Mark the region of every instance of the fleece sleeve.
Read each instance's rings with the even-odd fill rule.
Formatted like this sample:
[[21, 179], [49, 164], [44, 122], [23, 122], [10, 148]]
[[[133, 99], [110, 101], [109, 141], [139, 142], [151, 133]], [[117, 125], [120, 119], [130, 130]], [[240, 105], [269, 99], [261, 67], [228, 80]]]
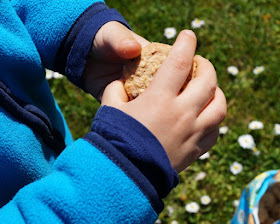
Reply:
[[0, 223], [49, 223], [53, 224], [58, 223], [141, 223], [150, 224], [154, 223], [163, 208], [162, 198], [166, 196], [178, 183], [178, 176], [172, 168], [165, 152], [158, 140], [142, 125], [131, 117], [120, 111], [110, 107], [101, 107], [94, 122], [91, 130], [83, 139], [79, 139], [65, 149], [57, 159], [52, 173], [42, 179], [28, 185], [21, 189], [10, 202], [0, 209]]
[[80, 87], [80, 79], [85, 66], [88, 55], [95, 35], [102, 25], [110, 21], [117, 21], [129, 27], [123, 17], [114, 9], [109, 9], [102, 0], [16, 0], [10, 0], [17, 13], [31, 37], [40, 55], [44, 67], [61, 73], [65, 75], [76, 85]]

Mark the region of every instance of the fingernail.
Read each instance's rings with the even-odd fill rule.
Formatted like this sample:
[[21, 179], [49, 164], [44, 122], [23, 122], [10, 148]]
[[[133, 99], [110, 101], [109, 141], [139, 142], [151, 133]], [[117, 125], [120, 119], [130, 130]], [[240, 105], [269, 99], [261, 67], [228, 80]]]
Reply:
[[127, 45], [138, 44], [138, 42], [134, 40], [126, 40], [122, 42], [124, 43], [123, 44]]
[[196, 36], [194, 32], [190, 30], [185, 30], [184, 32], [189, 36], [193, 38], [196, 38]]

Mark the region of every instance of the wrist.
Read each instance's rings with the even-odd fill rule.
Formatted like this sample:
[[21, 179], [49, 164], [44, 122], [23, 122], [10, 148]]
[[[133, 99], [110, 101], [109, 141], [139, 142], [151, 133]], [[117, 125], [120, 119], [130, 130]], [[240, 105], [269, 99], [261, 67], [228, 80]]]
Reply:
[[69, 31], [67, 35], [64, 39], [56, 56], [55, 65], [55, 70], [61, 73], [66, 75], [69, 80], [77, 86], [83, 88], [82, 79], [83, 74], [88, 60], [88, 56], [91, 51], [93, 39], [100, 28], [105, 24], [111, 21], [118, 21], [123, 24], [129, 27], [129, 26], [125, 20], [118, 12], [116, 9], [110, 9], [103, 3], [99, 2], [99, 3], [94, 4], [90, 7], [78, 18]]
[[172, 167], [164, 149], [157, 139], [148, 129], [135, 119], [123, 112], [112, 107], [102, 106], [96, 115], [94, 122], [92, 126], [92, 131], [100, 135], [117, 148], [125, 157], [129, 159], [153, 186], [156, 190], [160, 198], [166, 197], [169, 193], [179, 182], [179, 178], [176, 172]]

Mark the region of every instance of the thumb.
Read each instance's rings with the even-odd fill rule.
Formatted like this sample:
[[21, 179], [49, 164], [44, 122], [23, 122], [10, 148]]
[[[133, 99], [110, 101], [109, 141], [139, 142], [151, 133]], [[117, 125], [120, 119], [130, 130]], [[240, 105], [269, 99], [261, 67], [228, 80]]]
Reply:
[[115, 80], [117, 81], [114, 81], [107, 86], [104, 91], [101, 102], [101, 105], [105, 105], [119, 108], [118, 107], [127, 102], [128, 102], [128, 97], [126, 91], [125, 92], [123, 81], [119, 80]]
[[131, 59], [137, 57], [141, 52], [142, 47], [140, 43], [136, 39], [133, 34], [133, 32], [126, 27], [120, 23], [115, 21], [111, 21], [102, 26], [102, 27], [97, 33], [94, 42], [94, 50], [98, 55], [106, 59], [109, 57], [110, 58]]

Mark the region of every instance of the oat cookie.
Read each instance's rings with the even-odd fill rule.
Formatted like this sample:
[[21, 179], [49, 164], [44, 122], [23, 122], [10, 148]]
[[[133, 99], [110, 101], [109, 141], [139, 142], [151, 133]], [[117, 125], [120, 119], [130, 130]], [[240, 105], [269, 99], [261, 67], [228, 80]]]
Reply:
[[[147, 88], [152, 80], [153, 76], [159, 67], [168, 55], [169, 52], [172, 46], [166, 44], [158, 43], [154, 42], [143, 48], [140, 56], [136, 58], [128, 61], [128, 63], [124, 65], [123, 71], [123, 75], [125, 82], [125, 89], [129, 97], [129, 100], [135, 99], [139, 95]], [[191, 74], [186, 81], [186, 83], [192, 78], [193, 78], [196, 67], [195, 62], [192, 70]]]

